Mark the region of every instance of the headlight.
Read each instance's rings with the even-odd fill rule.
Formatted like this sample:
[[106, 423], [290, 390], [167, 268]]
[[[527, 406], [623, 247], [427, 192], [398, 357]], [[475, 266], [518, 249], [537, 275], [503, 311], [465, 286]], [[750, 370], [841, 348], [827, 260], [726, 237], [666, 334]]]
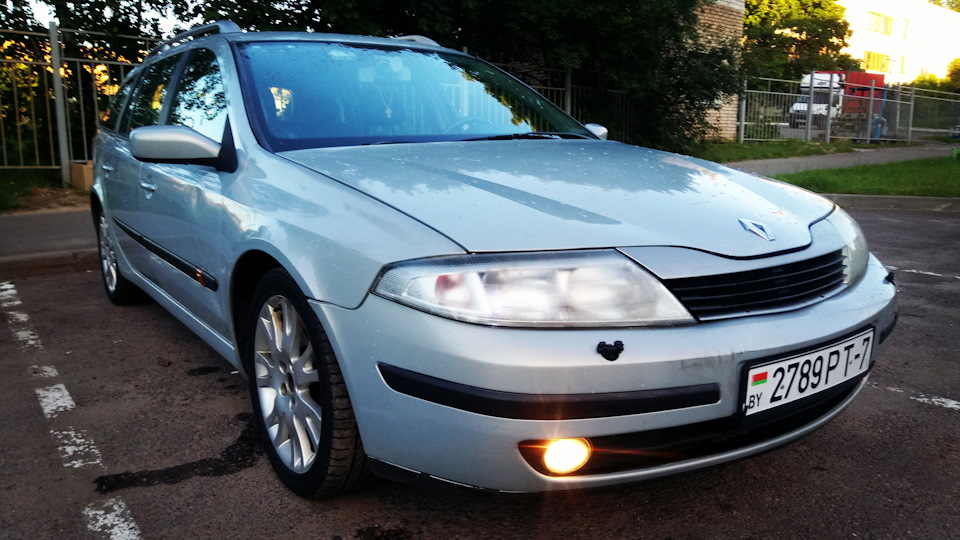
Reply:
[[842, 251], [846, 268], [844, 283], [850, 285], [857, 283], [866, 272], [869, 254], [865, 238], [858, 224], [843, 210], [837, 207], [828, 219], [835, 227], [843, 239], [845, 245]]
[[687, 324], [696, 322], [674, 296], [654, 277], [635, 263], [613, 250], [600, 251], [532, 254], [484, 254], [447, 257], [410, 261], [387, 266], [374, 285], [373, 294], [443, 317], [481, 324], [522, 327], [587, 327], [665, 325]]

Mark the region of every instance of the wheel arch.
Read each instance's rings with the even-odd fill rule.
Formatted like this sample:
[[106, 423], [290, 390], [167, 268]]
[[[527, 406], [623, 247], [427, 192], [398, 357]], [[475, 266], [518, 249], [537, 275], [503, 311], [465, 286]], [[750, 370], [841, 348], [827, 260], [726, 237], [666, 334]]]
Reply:
[[91, 216], [93, 220], [95, 227], [98, 226], [99, 216], [102, 206], [99, 195], [95, 190], [90, 190], [90, 202]]
[[231, 277], [230, 293], [230, 305], [231, 325], [235, 338], [239, 370], [244, 370], [239, 358], [245, 345], [245, 337], [244, 328], [255, 288], [266, 273], [275, 268], [284, 268], [280, 261], [264, 251], [258, 250], [250, 250], [241, 255], [234, 266], [234, 270]]

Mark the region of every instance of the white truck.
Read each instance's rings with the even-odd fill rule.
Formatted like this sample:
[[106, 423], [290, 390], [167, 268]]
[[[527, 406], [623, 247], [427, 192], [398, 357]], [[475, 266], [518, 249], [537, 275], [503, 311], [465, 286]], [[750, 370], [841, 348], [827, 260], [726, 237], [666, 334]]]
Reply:
[[[833, 73], [816, 73], [804, 75], [801, 80], [800, 87], [801, 96], [791, 106], [789, 110], [789, 124], [791, 128], [805, 128], [809, 114], [814, 127], [821, 129], [826, 127], [828, 113], [833, 120], [837, 119], [843, 108], [845, 73]], [[813, 105], [809, 106], [811, 85], [813, 85]]]

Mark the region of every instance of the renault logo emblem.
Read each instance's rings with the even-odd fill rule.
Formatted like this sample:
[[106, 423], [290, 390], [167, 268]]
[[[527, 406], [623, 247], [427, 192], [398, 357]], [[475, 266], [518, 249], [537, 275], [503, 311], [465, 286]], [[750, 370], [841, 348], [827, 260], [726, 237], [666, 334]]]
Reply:
[[762, 223], [745, 219], [739, 219], [739, 222], [744, 229], [745, 230], [754, 234], [768, 241], [774, 241], [775, 237], [770, 229]]

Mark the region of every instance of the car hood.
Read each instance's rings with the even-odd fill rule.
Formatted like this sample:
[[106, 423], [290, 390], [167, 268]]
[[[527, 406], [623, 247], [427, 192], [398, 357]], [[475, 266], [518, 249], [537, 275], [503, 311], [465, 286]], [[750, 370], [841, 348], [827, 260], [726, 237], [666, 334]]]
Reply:
[[[286, 158], [365, 193], [435, 229], [471, 252], [521, 251], [640, 246], [681, 246], [732, 257], [755, 257], [804, 247], [811, 242], [809, 226], [829, 213], [834, 205], [817, 195], [783, 183], [760, 178], [702, 160], [609, 141], [577, 140], [515, 140], [403, 144], [299, 150], [279, 153]], [[751, 230], [750, 222], [758, 223], [768, 238]]]

